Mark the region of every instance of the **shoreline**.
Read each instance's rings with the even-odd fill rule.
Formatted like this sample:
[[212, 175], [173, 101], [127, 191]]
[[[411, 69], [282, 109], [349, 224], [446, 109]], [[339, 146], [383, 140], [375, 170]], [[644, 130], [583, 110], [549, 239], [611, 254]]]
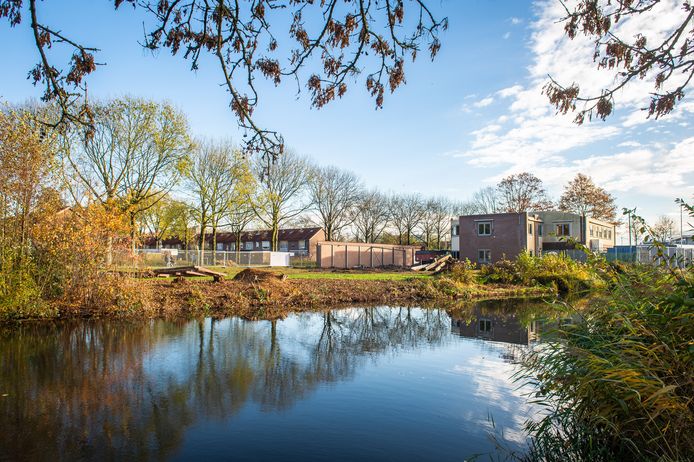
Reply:
[[207, 316], [219, 318], [228, 317], [239, 317], [250, 320], [268, 320], [281, 319], [290, 313], [369, 305], [428, 306], [452, 307], [472, 301], [492, 299], [553, 297], [558, 293], [551, 287], [492, 284], [471, 284], [454, 287], [437, 278], [416, 278], [396, 280], [316, 279], [286, 279], [280, 274], [268, 272], [255, 272], [252, 280], [228, 279], [218, 282], [201, 279], [184, 280], [179, 282], [169, 279], [143, 279], [123, 278], [113, 297], [113, 304], [99, 306], [76, 303], [51, 304], [56, 316], [36, 318], [25, 317], [0, 321], [2, 323], [98, 318], [167, 319]]

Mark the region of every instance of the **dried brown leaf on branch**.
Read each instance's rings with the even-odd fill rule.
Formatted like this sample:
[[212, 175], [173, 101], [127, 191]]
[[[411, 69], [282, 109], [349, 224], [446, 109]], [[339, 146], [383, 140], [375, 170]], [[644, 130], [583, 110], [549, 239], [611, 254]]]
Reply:
[[[645, 109], [648, 117], [658, 118], [669, 114], [684, 97], [694, 78], [694, 11], [689, 0], [685, 0], [675, 14], [664, 16], [658, 8], [666, 3], [659, 0], [581, 0], [572, 9], [562, 1], [566, 14], [562, 19], [565, 23], [564, 29], [566, 36], [573, 40], [578, 38], [580, 34], [594, 40], [594, 59], [597, 71], [606, 70], [615, 72], [613, 83], [596, 94], [581, 92], [579, 83], [574, 82], [568, 85], [555, 81], [552, 77], [543, 91], [558, 113], [577, 112], [575, 122], [580, 124], [595, 117], [604, 120], [614, 112], [615, 98], [620, 96], [620, 91], [636, 80], [653, 79], [653, 91], [643, 97], [651, 100]], [[621, 33], [619, 26], [626, 21], [645, 18], [654, 21], [662, 21], [664, 17], [670, 17], [672, 22], [667, 32], [661, 38], [655, 33], [649, 42], [645, 32], [631, 36]]]
[[[346, 94], [349, 80], [363, 79], [378, 109], [383, 105], [386, 80], [392, 92], [405, 81], [405, 57], [415, 58], [424, 45], [433, 59], [441, 47], [439, 35], [448, 25], [446, 18], [437, 19], [425, 0], [237, 0], [113, 0], [114, 8], [122, 8], [127, 4], [147, 14], [144, 46], [151, 50], [166, 49], [189, 60], [194, 71], [200, 67], [203, 54], [212, 55], [219, 67], [224, 85], [230, 96], [229, 105], [246, 135], [246, 151], [275, 159], [283, 150], [284, 142], [280, 134], [257, 125], [253, 117], [253, 110], [260, 103], [256, 80], [260, 75], [278, 85], [287, 76], [293, 77], [299, 91], [307, 87], [313, 107], [319, 108]], [[40, 61], [30, 73], [33, 82], [45, 86], [44, 97], [45, 101], [57, 101], [61, 109], [60, 123], [90, 123], [84, 78], [98, 68], [95, 56], [97, 49], [83, 46], [47, 24], [40, 14], [42, 3], [37, 0], [0, 0], [0, 18], [6, 18], [13, 27], [22, 24], [22, 12], [28, 7]], [[71, 61], [62, 66], [53, 64], [50, 46], [58, 43], [73, 49]], [[277, 25], [289, 23], [287, 30]]]

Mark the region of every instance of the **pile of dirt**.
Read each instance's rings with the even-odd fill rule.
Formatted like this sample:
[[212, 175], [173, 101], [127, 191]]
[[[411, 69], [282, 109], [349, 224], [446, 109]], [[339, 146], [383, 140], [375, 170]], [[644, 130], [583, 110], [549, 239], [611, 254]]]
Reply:
[[258, 283], [281, 281], [286, 280], [287, 276], [282, 273], [267, 271], [259, 270], [248, 268], [238, 273], [233, 279], [236, 281]]

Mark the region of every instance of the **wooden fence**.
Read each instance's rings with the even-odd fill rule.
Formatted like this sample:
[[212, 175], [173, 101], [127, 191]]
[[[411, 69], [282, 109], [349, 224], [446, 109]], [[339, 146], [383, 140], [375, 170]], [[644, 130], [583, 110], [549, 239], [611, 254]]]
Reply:
[[387, 266], [408, 267], [415, 265], [415, 252], [422, 247], [418, 246], [396, 245], [344, 242], [335, 242], [326, 241], [317, 243], [317, 266], [323, 268], [336, 268], [383, 267]]

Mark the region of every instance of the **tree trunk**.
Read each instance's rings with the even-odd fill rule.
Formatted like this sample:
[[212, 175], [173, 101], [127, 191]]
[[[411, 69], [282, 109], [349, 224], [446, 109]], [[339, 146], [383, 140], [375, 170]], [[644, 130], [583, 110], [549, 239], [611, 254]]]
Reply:
[[212, 262], [213, 266], [216, 266], [216, 261], [217, 241], [217, 228], [215, 223], [212, 228], [212, 256], [213, 254]]

